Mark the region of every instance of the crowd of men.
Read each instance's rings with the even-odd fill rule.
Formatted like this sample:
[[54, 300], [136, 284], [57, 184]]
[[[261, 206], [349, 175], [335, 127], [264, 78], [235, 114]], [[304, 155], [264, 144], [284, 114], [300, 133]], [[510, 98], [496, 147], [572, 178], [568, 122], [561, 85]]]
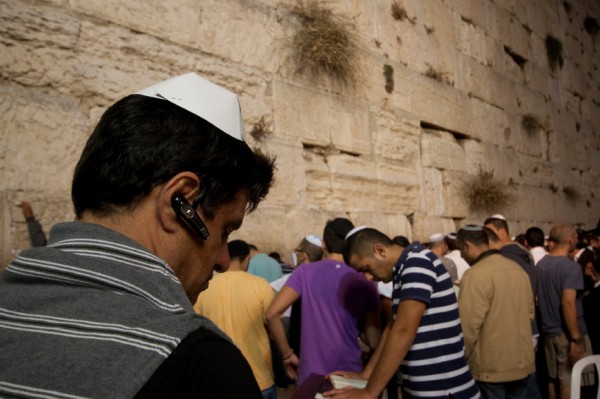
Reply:
[[[0, 397], [86, 397], [277, 398], [277, 387], [294, 381], [299, 391], [316, 383], [318, 393], [333, 398], [378, 398], [386, 388], [388, 398], [397, 397], [399, 387], [402, 398], [569, 398], [572, 366], [580, 359], [600, 351], [597, 311], [600, 294], [600, 225], [589, 231], [578, 231], [570, 224], [556, 224], [547, 232], [532, 226], [520, 237], [512, 238], [506, 218], [499, 214], [447, 234], [435, 233], [422, 243], [399, 236], [391, 238], [379, 230], [339, 217], [327, 221], [321, 232], [300, 237], [289, 265], [274, 254], [268, 255], [244, 240], [229, 240], [229, 236], [267, 195], [273, 182], [275, 159], [250, 149], [244, 141], [238, 97], [193, 73], [159, 83], [120, 100], [106, 111], [87, 142], [73, 175], [72, 196], [77, 221], [53, 225], [47, 241], [21, 253], [0, 276]], [[321, 385], [332, 374], [365, 381], [362, 387], [343, 388]], [[597, 383], [592, 367], [582, 373], [583, 394]], [[39, 230], [29, 206], [22, 207], [29, 224]]]

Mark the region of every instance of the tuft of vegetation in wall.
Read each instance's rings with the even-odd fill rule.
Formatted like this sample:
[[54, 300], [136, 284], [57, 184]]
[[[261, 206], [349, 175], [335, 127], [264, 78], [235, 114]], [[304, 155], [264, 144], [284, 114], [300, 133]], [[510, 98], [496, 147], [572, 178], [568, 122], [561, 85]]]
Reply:
[[563, 192], [567, 201], [572, 202], [576, 202], [580, 199], [580, 195], [577, 189], [571, 186], [564, 186], [563, 188]]
[[398, 21], [402, 21], [406, 19], [412, 23], [414, 23], [414, 19], [409, 18], [407, 13], [405, 9], [402, 4], [398, 1], [394, 0], [391, 5], [391, 14], [394, 19]]
[[250, 135], [256, 140], [260, 142], [264, 140], [266, 138], [271, 134], [271, 131], [269, 130], [267, 122], [265, 120], [264, 116], [262, 116], [259, 121], [254, 124], [250, 132]]
[[538, 130], [543, 129], [543, 124], [539, 120], [539, 118], [535, 115], [529, 113], [522, 116], [521, 125], [524, 130], [530, 135], [534, 135]]
[[385, 64], [383, 68], [383, 73], [385, 80], [385, 89], [387, 93], [392, 93], [394, 88], [394, 70], [392, 66], [387, 64]]
[[551, 69], [555, 70], [558, 65], [561, 69], [564, 63], [564, 59], [562, 54], [563, 48], [562, 42], [558, 39], [551, 35], [547, 35], [545, 42], [546, 51], [549, 64]]
[[488, 171], [480, 170], [479, 174], [475, 176], [465, 184], [464, 194], [469, 206], [472, 211], [492, 211], [500, 209], [508, 204], [513, 199], [513, 195], [509, 192], [507, 186], [493, 177], [493, 171]]
[[449, 80], [447, 77], [447, 73], [438, 70], [429, 65], [427, 70], [425, 71], [424, 75], [441, 83], [448, 83], [449, 85]]
[[312, 78], [325, 76], [335, 81], [351, 86], [355, 83], [359, 67], [358, 52], [358, 39], [355, 35], [354, 25], [350, 19], [336, 14], [331, 10], [323, 6], [316, 0], [310, 0], [306, 2], [300, 2], [291, 9], [292, 13], [299, 21], [299, 25], [293, 37], [293, 47], [297, 68], [300, 73], [307, 73]]

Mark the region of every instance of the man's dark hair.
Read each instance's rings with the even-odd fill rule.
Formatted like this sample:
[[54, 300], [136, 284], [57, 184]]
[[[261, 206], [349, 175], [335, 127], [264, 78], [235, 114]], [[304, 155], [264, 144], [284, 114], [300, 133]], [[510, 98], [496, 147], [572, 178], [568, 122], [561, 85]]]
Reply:
[[249, 194], [248, 212], [252, 211], [268, 193], [273, 181], [274, 159], [252, 151], [245, 142], [235, 139], [196, 115], [168, 101], [140, 95], [129, 95], [108, 108], [88, 140], [75, 170], [72, 186], [72, 197], [76, 215], [79, 219], [85, 211], [108, 215], [121, 209], [132, 210], [158, 185], [166, 182], [180, 172], [191, 171], [201, 179], [200, 189], [205, 194], [200, 206], [210, 220], [218, 207], [233, 200], [240, 190], [247, 190]]
[[230, 259], [235, 260], [241, 261], [249, 255], [250, 251], [249, 245], [245, 241], [241, 240], [233, 240], [228, 243], [228, 247], [229, 255]]
[[525, 239], [529, 247], [543, 247], [545, 238], [544, 233], [542, 229], [534, 226], [527, 229], [525, 233]]
[[372, 251], [373, 245], [377, 244], [381, 244], [387, 247], [391, 246], [395, 244], [388, 236], [373, 228], [364, 228], [351, 235], [345, 242], [344, 250], [343, 252], [344, 262], [349, 265], [352, 255], [357, 255], [363, 257], [371, 255]]
[[505, 220], [498, 218], [490, 217], [485, 220], [483, 224], [484, 226], [489, 224], [493, 225], [496, 229], [504, 229], [509, 235], [509, 230], [507, 222]]
[[[486, 236], [487, 236], [488, 244], [494, 244], [499, 242], [500, 240], [497, 234], [491, 229], [487, 227], [483, 226], [482, 225], [482, 229]], [[473, 241], [468, 240], [471, 242]]]
[[326, 248], [329, 253], [337, 253], [342, 254], [344, 249], [344, 243], [345, 237], [354, 227], [353, 223], [349, 220], [345, 218], [336, 218], [327, 222], [324, 228], [323, 239]]
[[468, 225], [460, 229], [457, 233], [456, 243], [459, 248], [463, 248], [465, 243], [467, 241], [477, 246], [483, 246], [481, 245], [489, 246], [489, 241], [488, 236], [485, 231], [483, 227], [476, 226]]
[[400, 235], [396, 236], [391, 240], [394, 242], [394, 243], [403, 247], [408, 247], [410, 244], [410, 242], [407, 237]]
[[456, 233], [450, 233], [449, 235], [445, 236], [445, 240], [448, 246], [449, 252], [453, 251], [458, 249], [456, 242]]

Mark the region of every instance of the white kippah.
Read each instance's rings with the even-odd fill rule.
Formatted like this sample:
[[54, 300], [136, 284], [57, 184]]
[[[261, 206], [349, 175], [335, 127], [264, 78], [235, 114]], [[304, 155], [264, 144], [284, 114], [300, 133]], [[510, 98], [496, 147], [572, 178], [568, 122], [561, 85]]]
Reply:
[[367, 226], [359, 226], [355, 227], [346, 234], [345, 240], [346, 240], [354, 234], [361, 230], [368, 228], [370, 228]]
[[135, 93], [142, 95], [166, 100], [196, 115], [210, 123], [225, 133], [239, 140], [244, 141], [243, 133], [243, 126], [240, 105], [237, 95], [203, 78], [195, 73], [187, 73], [153, 85]]
[[503, 220], [506, 221], [506, 219], [503, 215], [499, 214], [495, 214], [490, 217], [490, 218]]
[[453, 233], [450, 233], [446, 236], [450, 239], [455, 240], [456, 238], [456, 233], [452, 232]]
[[442, 241], [444, 239], [444, 235], [440, 233], [436, 233], [430, 236], [428, 241], [431, 243], [434, 243]]
[[316, 246], [321, 247], [322, 245], [322, 238], [316, 235], [312, 234], [311, 235], [307, 235], [305, 238], [308, 242]]

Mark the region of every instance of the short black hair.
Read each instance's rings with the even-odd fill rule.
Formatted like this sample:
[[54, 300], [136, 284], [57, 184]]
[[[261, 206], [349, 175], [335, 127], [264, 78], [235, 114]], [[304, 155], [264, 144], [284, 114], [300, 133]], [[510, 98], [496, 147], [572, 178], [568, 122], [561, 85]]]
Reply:
[[[483, 226], [482, 225], [482, 229], [485, 234], [486, 235], [488, 240], [488, 244], [493, 244], [499, 242], [500, 240], [497, 234], [491, 229], [487, 227]], [[471, 242], [473, 241], [467, 240]]]
[[235, 139], [196, 115], [168, 101], [141, 95], [130, 95], [118, 101], [106, 110], [87, 142], [75, 170], [72, 185], [72, 198], [76, 215], [79, 219], [86, 210], [105, 215], [121, 209], [133, 210], [157, 185], [164, 183], [177, 174], [186, 171], [194, 172], [201, 180], [201, 189], [205, 194], [201, 206], [207, 218], [211, 219], [218, 207], [233, 200], [240, 190], [247, 190], [249, 194], [248, 211], [252, 211], [267, 194], [273, 182], [274, 158], [253, 152], [244, 141]]
[[529, 247], [540, 247], [544, 246], [545, 238], [543, 230], [541, 228], [533, 226], [527, 229], [525, 233], [525, 239]]
[[489, 241], [488, 236], [485, 231], [483, 227], [471, 225], [467, 225], [459, 230], [457, 234], [456, 242], [458, 247], [460, 248], [464, 247], [464, 242], [469, 242], [477, 246], [483, 246], [481, 245], [489, 246]]
[[346, 236], [354, 227], [353, 223], [349, 220], [345, 218], [339, 218], [339, 217], [332, 220], [329, 220], [324, 227], [323, 238], [327, 251], [331, 253], [337, 253], [342, 254], [344, 249], [344, 241]]
[[241, 261], [249, 255], [250, 251], [249, 245], [245, 241], [241, 240], [233, 240], [228, 243], [228, 247], [229, 255], [230, 259], [235, 260]]
[[489, 224], [493, 225], [496, 229], [504, 229], [509, 235], [509, 230], [508, 225], [506, 220], [498, 218], [492, 217], [490, 217], [485, 220], [483, 224], [484, 226]]
[[371, 255], [371, 252], [374, 244], [381, 244], [387, 247], [394, 245], [398, 245], [383, 233], [373, 228], [365, 228], [356, 232], [346, 239], [343, 254], [345, 264], [351, 265], [349, 264], [352, 255], [357, 255], [362, 257]]
[[407, 237], [406, 237], [402, 235], [398, 235], [393, 238], [392, 241], [398, 245], [402, 246], [403, 247], [407, 247], [411, 244]]

